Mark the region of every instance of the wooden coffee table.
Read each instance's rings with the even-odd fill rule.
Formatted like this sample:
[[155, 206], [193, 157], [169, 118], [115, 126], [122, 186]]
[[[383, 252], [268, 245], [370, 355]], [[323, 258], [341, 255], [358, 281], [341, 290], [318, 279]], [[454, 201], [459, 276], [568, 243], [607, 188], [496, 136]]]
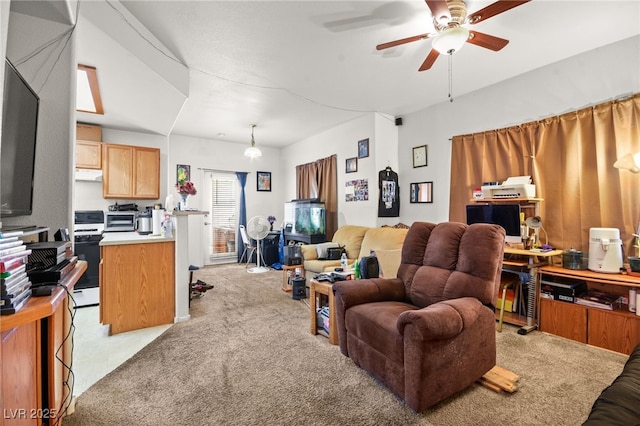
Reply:
[[[335, 318], [335, 306], [334, 295], [332, 289], [332, 283], [324, 281], [318, 281], [314, 279], [310, 279], [310, 317], [311, 321], [310, 330], [313, 335], [320, 334], [328, 337], [330, 343], [334, 345], [338, 345], [338, 335], [337, 326]], [[328, 297], [329, 309], [329, 332], [327, 333], [317, 324], [316, 307], [321, 305], [323, 296]]]

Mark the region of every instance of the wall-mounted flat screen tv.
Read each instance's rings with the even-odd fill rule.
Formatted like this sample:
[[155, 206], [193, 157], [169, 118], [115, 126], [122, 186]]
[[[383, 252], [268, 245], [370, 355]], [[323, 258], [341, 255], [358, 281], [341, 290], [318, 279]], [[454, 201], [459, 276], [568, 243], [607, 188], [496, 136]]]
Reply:
[[479, 204], [477, 205], [466, 205], [466, 214], [467, 224], [480, 223], [488, 223], [500, 225], [506, 230], [506, 242], [511, 243], [522, 243], [520, 221], [520, 204]]
[[5, 64], [5, 71], [2, 118], [2, 129], [0, 143], [0, 185], [0, 216], [15, 216], [30, 215], [32, 211], [34, 170], [39, 104], [39, 97], [7, 58]]

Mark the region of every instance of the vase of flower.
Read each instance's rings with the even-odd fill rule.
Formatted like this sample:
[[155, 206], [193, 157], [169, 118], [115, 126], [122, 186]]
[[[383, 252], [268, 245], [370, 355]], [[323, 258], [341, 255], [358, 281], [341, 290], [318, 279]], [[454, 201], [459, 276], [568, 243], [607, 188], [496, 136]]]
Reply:
[[183, 193], [181, 193], [180, 196], [179, 210], [182, 211], [186, 211], [188, 207], [188, 200], [189, 194]]
[[188, 209], [187, 204], [188, 199], [189, 195], [195, 195], [197, 192], [195, 187], [193, 183], [189, 181], [180, 181], [176, 184], [176, 188], [180, 196], [180, 201], [178, 206], [178, 210], [182, 211], [186, 211]]
[[270, 231], [273, 231], [273, 223], [274, 223], [276, 219], [275, 216], [270, 215], [268, 218], [267, 218], [270, 224]]

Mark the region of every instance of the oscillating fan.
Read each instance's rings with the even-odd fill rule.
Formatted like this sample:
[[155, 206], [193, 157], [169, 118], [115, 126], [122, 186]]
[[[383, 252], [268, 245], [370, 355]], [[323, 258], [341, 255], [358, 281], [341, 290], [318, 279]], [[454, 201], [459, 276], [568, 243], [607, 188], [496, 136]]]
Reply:
[[255, 216], [249, 220], [246, 228], [248, 236], [257, 241], [257, 266], [248, 270], [251, 273], [260, 273], [270, 271], [267, 267], [261, 265], [262, 252], [260, 246], [261, 242], [268, 234], [270, 230], [270, 224], [266, 218], [261, 216]]

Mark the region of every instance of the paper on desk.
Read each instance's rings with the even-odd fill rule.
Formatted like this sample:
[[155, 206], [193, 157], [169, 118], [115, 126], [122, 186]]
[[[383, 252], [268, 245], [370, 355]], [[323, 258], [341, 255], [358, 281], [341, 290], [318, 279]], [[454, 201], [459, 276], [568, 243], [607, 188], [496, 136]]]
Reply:
[[526, 184], [530, 184], [531, 182], [531, 176], [515, 176], [513, 177], [509, 177], [504, 181], [502, 185], [507, 185]]

